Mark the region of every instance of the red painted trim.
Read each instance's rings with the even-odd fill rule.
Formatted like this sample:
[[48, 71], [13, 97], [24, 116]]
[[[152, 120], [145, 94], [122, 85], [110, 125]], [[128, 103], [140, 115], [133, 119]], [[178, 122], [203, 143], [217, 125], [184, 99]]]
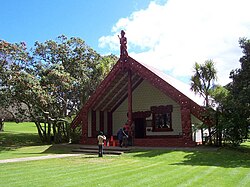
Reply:
[[[95, 110], [108, 110], [108, 107], [113, 101], [117, 99], [116, 96], [119, 92], [125, 88], [126, 90], [127, 86], [125, 85], [127, 82], [127, 76], [122, 74], [123, 73], [119, 73], [116, 77], [116, 79], [110, 86], [106, 91], [107, 92], [104, 92], [102, 97], [99, 97], [97, 103], [94, 107]], [[118, 78], [118, 82], [117, 80]]]
[[119, 73], [120, 71], [120, 67], [119, 63], [118, 64], [117, 62], [111, 71], [107, 76], [101, 83], [96, 90], [88, 100], [84, 106], [82, 107], [88, 110], [92, 106], [97, 102], [97, 98], [102, 96], [102, 95], [106, 90], [108, 87]]
[[82, 132], [81, 143], [85, 143], [87, 141], [88, 137], [88, 111], [84, 110], [83, 109], [82, 113], [80, 113], [79, 117], [81, 125], [82, 125]]
[[[183, 138], [181, 137], [176, 136], [168, 137], [163, 136], [161, 137], [149, 137], [138, 139], [134, 139], [134, 146], [149, 147], [149, 146], [152, 147], [193, 147], [196, 145], [195, 142], [191, 141], [187, 142], [183, 141]], [[90, 145], [96, 145], [96, 138], [88, 138], [85, 144]], [[117, 138], [114, 140], [116, 141], [116, 145], [118, 145]]]
[[128, 125], [131, 126], [132, 124], [132, 85], [131, 74], [131, 70], [128, 70]]
[[[161, 78], [149, 69], [132, 58], [128, 57], [123, 69], [118, 59], [118, 61], [113, 68], [106, 78], [104, 79], [100, 85], [88, 100], [84, 106], [73, 121], [70, 127], [74, 128], [80, 124], [84, 125], [83, 118], [82, 118], [84, 111], [88, 111], [90, 108], [94, 108], [95, 104], [98, 102], [100, 97], [103, 97], [103, 94], [106, 93], [109, 87], [119, 74], [125, 70], [131, 70], [131, 73], [139, 75], [141, 78], [141, 80], [147, 80], [150, 84], [154, 86], [160, 90], [176, 102], [183, 106], [186, 104], [182, 101], [188, 101], [190, 112], [196, 117], [201, 120], [205, 122], [201, 115], [202, 111], [204, 111], [203, 107], [200, 106], [191, 100], [185, 95]], [[117, 100], [117, 102], [113, 103], [113, 107], [109, 111], [115, 111], [119, 106], [129, 95], [119, 96], [124, 98]]]
[[[124, 95], [120, 101], [116, 103], [116, 106], [115, 104], [111, 111], [114, 112], [125, 100], [128, 96], [127, 94], [125, 95]], [[132, 92], [142, 83], [143, 79], [142, 78], [133, 86], [132, 91]]]
[[206, 122], [201, 116], [202, 111], [204, 111], [204, 108], [201, 106], [197, 104], [171, 85], [164, 80], [162, 79], [153, 72], [135, 60], [133, 58], [129, 57], [130, 67], [133, 72], [138, 74], [144, 79], [148, 81], [154, 86], [160, 90], [176, 102], [180, 104], [181, 105], [183, 105], [183, 100], [189, 101], [188, 103], [192, 108], [191, 113], [196, 117], [201, 120], [201, 121]]

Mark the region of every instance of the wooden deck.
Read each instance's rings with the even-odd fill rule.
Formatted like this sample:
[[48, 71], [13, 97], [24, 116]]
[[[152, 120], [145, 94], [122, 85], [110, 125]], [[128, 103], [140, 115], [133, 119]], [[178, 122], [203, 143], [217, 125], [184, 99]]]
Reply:
[[[90, 145], [80, 145], [79, 148], [76, 148], [72, 149], [72, 152], [85, 153], [94, 154], [98, 154], [98, 146]], [[126, 147], [121, 148], [121, 147], [104, 146], [104, 154], [107, 154], [120, 155], [131, 150], [130, 148], [124, 148]]]

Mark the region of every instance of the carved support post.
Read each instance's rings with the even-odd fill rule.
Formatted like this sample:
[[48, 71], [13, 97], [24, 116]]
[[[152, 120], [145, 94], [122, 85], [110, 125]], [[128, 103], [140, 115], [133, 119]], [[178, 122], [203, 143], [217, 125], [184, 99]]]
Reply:
[[182, 99], [181, 102], [181, 119], [182, 129], [183, 139], [186, 146], [190, 145], [190, 143], [193, 144], [192, 141], [192, 129], [191, 118], [190, 101], [189, 103], [188, 99]]
[[82, 126], [82, 131], [81, 144], [85, 144], [87, 142], [88, 134], [88, 113], [87, 111], [83, 111], [81, 118], [82, 118], [81, 122]]
[[91, 128], [92, 126], [91, 131], [92, 132], [91, 135], [93, 137], [95, 137], [97, 135], [96, 132], [96, 111], [92, 110], [91, 115], [91, 125], [92, 123]]
[[132, 123], [132, 85], [131, 74], [131, 70], [128, 70], [128, 125], [130, 125], [131, 127]]

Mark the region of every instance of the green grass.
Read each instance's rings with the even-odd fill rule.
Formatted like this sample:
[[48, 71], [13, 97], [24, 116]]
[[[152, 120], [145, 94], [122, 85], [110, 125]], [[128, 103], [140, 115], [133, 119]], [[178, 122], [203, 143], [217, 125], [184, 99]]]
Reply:
[[4, 125], [4, 131], [2, 132], [0, 132], [0, 143], [2, 146], [9, 147], [15, 147], [27, 145], [35, 145], [40, 144], [40, 140], [39, 137], [37, 133], [37, 129], [34, 123], [30, 122], [18, 123], [9, 122], [5, 122]]
[[18, 123], [19, 124], [12, 122], [5, 122], [4, 128], [4, 132], [0, 132], [0, 160], [12, 158], [29, 157], [47, 155], [49, 154], [68, 153], [72, 150], [72, 148], [59, 145], [43, 145], [40, 140], [37, 131], [37, 129], [34, 123], [30, 122]]
[[[4, 125], [4, 131], [0, 133], [0, 159], [5, 159], [9, 158], [22, 157], [26, 155], [26, 153], [32, 152], [36, 154], [33, 155], [36, 155], [38, 150], [37, 151], [38, 146], [37, 148], [35, 145], [41, 145], [41, 142], [37, 133], [37, 130], [35, 124], [31, 122], [19, 123], [9, 122], [5, 122]], [[33, 156], [28, 154], [27, 154], [27, 156]], [[33, 147], [29, 147], [29, 146], [35, 146]]]
[[[215, 149], [177, 150], [134, 150], [133, 152], [124, 154], [120, 156], [110, 156], [106, 155], [102, 158], [98, 158], [97, 155], [85, 155], [74, 157], [33, 161], [0, 164], [0, 186], [53, 186], [88, 186], [113, 186], [117, 187], [124, 186], [158, 186], [223, 186], [250, 186], [250, 142], [245, 142], [241, 148], [235, 149], [227, 148]], [[33, 154], [37, 151], [37, 155], [52, 153], [63, 153], [69, 151], [62, 147], [53, 145], [33, 146], [23, 146], [23, 153], [16, 150], [11, 150], [18, 155]], [[35, 147], [38, 147], [35, 152]]]
[[235, 150], [222, 149], [215, 151], [181, 151], [159, 150], [151, 150], [137, 151], [119, 156], [106, 156], [100, 159], [96, 155], [92, 156], [85, 155], [78, 157], [74, 157], [59, 159], [54, 159], [39, 161], [33, 161], [16, 163], [0, 164], [1, 182], [1, 186], [93, 186], [182, 186], [250, 186], [250, 157], [249, 153], [235, 152]]
[[24, 122], [20, 123], [10, 122], [4, 122], [4, 132], [19, 133], [17, 134], [22, 133], [26, 133], [37, 134], [37, 129], [34, 123], [32, 122]]

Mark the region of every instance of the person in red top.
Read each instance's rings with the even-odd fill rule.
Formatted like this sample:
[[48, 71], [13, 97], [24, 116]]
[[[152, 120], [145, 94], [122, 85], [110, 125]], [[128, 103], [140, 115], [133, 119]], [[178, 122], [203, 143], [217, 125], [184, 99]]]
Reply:
[[125, 123], [123, 127], [124, 129], [125, 127], [125, 129], [129, 134], [130, 130], [130, 125], [129, 127], [128, 123]]

